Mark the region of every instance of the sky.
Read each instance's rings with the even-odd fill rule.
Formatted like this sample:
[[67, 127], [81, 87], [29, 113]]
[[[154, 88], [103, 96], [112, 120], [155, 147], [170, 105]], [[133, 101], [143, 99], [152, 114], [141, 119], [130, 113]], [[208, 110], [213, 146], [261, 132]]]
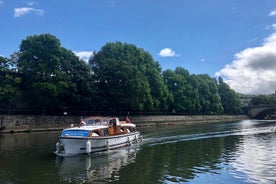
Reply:
[[270, 94], [275, 93], [276, 87], [276, 0], [35, 0], [0, 0], [0, 56], [9, 58], [12, 53], [19, 51], [20, 43], [28, 36], [37, 35], [47, 33], [54, 35], [60, 40], [63, 47], [72, 51], [82, 59], [87, 60], [93, 51], [99, 51], [106, 43], [118, 41], [135, 45], [149, 52], [160, 65], [163, 71], [169, 69], [173, 70], [177, 67], [182, 67], [186, 69], [192, 74], [209, 74], [212, 78], [221, 76], [230, 87], [237, 92], [247, 94]]

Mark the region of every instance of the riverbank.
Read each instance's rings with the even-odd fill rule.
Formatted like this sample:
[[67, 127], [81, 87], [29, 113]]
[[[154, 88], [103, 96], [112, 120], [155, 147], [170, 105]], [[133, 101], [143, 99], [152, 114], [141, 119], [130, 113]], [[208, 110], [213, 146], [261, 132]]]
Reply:
[[[0, 133], [10, 133], [27, 132], [50, 131], [59, 131], [67, 127], [69, 127], [73, 124], [74, 126], [78, 126], [80, 118], [79, 116], [38, 116], [16, 115], [2, 115], [0, 118], [0, 126], [1, 130]], [[152, 126], [161, 126], [179, 124], [204, 123], [219, 122], [217, 121], [226, 122], [247, 119], [249, 118], [244, 115], [194, 115], [192, 116], [130, 116], [131, 121], [136, 124], [137, 127]]]
[[222, 122], [226, 122], [240, 120], [249, 119], [249, 117], [245, 115], [193, 115], [189, 116], [188, 115], [184, 116], [148, 116], [132, 117], [131, 121], [135, 123], [137, 127], [148, 126], [157, 126], [164, 125], [183, 124], [201, 123]]

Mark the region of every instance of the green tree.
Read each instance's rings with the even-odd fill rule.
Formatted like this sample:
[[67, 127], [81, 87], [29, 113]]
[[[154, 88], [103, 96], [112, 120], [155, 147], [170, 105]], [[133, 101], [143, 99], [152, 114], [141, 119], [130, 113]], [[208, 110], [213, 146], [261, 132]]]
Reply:
[[48, 34], [42, 34], [40, 35], [29, 36], [24, 40], [23, 40], [20, 46], [20, 54], [18, 62], [18, 68], [23, 77], [23, 89], [29, 92], [30, 96], [29, 100], [31, 100], [32, 107], [41, 108], [44, 110], [55, 110], [57, 109], [64, 110], [81, 108], [91, 102], [92, 91], [92, 76], [88, 65], [82, 61], [70, 51], [62, 47], [59, 40], [55, 36]]
[[198, 83], [194, 75], [192, 77], [186, 69], [180, 67], [176, 67], [175, 71], [169, 70], [164, 71], [163, 74], [164, 80], [169, 90], [173, 97], [173, 100], [171, 104], [170, 108], [178, 112], [195, 113], [200, 111], [199, 97], [198, 88]]
[[276, 96], [274, 95], [259, 95], [252, 97], [250, 100], [250, 104], [253, 105], [263, 105], [276, 104]]
[[13, 54], [9, 59], [0, 56], [0, 103], [5, 104], [11, 107], [15, 99], [19, 94], [19, 86], [21, 82], [21, 78], [16, 71], [16, 65], [15, 61], [16, 57], [16, 54]]
[[219, 82], [218, 89], [222, 104], [225, 113], [240, 113], [241, 111], [241, 103], [239, 95], [226, 84], [220, 76], [218, 80]]
[[200, 104], [200, 98], [199, 87], [199, 83], [197, 79], [197, 75], [193, 75], [195, 74], [191, 75], [189, 82], [190, 83], [192, 87], [190, 96], [193, 103], [193, 113], [197, 113], [197, 114], [201, 112], [202, 110], [202, 108]]
[[92, 67], [97, 83], [98, 95], [101, 102], [99, 109], [108, 109], [111, 111], [137, 111], [148, 110], [148, 111], [165, 108], [168, 97], [167, 98], [168, 92], [161, 75], [161, 70], [157, 62], [155, 62], [150, 54], [142, 49], [132, 44], [118, 42], [113, 43], [108, 43], [90, 59], [90, 64]]
[[172, 95], [173, 99], [171, 105], [170, 103], [170, 108], [172, 111], [183, 112], [187, 109], [186, 108], [183, 103], [183, 102], [185, 99], [184, 91], [183, 86], [183, 78], [182, 76], [177, 74], [173, 71], [169, 69], [163, 72], [163, 77], [166, 84], [169, 90]]
[[202, 113], [219, 113], [223, 112], [223, 108], [221, 103], [221, 99], [218, 92], [218, 88], [216, 82], [216, 80], [211, 78], [209, 75], [205, 74], [199, 74], [201, 75], [197, 75], [197, 77], [199, 84], [199, 95], [201, 110]]

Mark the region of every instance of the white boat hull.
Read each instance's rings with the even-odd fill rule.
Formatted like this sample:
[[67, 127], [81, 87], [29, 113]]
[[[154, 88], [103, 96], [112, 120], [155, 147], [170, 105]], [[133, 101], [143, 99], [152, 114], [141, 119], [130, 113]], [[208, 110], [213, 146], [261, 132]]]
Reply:
[[89, 138], [81, 137], [60, 137], [58, 142], [56, 146], [57, 146], [56, 151], [55, 153], [60, 156], [66, 156], [78, 154], [83, 154], [87, 153], [87, 154], [95, 152], [105, 151], [125, 146], [128, 146], [135, 143], [142, 141], [142, 138], [139, 132], [131, 132], [131, 133], [119, 135], [98, 137], [87, 137]]

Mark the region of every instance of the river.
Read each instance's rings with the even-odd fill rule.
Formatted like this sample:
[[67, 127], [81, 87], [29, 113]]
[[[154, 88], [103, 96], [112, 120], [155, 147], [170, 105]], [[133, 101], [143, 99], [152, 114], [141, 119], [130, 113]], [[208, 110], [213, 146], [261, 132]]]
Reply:
[[149, 127], [140, 129], [144, 139], [142, 143], [123, 148], [102, 153], [61, 158], [54, 154], [56, 141], [60, 132], [39, 132], [8, 134], [0, 134], [0, 184], [49, 184], [70, 183], [74, 184], [95, 183], [167, 183], [171, 184], [176, 183], [204, 183], [238, 184], [253, 183], [274, 184], [276, 181], [276, 121], [266, 121], [244, 120], [242, 121], [193, 124], [172, 126], [164, 125], [164, 127]]

